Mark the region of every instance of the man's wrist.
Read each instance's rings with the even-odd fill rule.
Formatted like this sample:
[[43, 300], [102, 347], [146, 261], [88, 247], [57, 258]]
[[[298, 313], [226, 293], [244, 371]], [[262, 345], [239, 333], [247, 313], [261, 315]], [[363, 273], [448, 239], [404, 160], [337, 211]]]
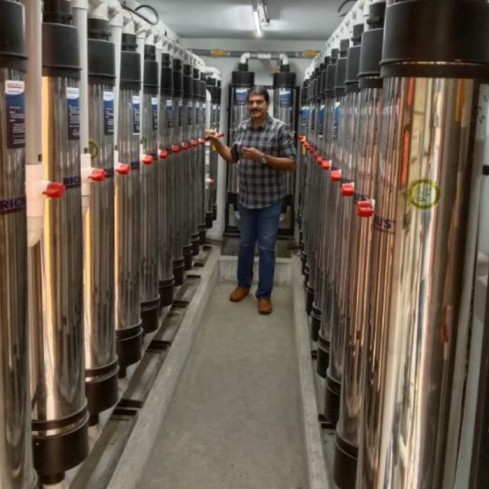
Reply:
[[261, 157], [259, 161], [264, 165], [267, 165], [268, 163], [268, 155], [265, 153], [264, 152], [262, 157]]

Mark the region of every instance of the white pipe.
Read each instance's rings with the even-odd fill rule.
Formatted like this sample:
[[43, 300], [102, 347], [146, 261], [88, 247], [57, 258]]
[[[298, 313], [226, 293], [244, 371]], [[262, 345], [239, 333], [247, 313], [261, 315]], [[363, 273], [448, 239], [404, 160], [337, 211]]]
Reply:
[[89, 0], [89, 18], [93, 18], [97, 19], [108, 20], [109, 16], [108, 12], [109, 8], [108, 4], [102, 0]]
[[289, 59], [287, 55], [282, 53], [278, 55], [281, 61], [282, 65], [287, 66], [285, 65], [289, 65]]
[[240, 64], [247, 64], [250, 57], [250, 52], [245, 52], [247, 53], [243, 53], [240, 58]]
[[25, 9], [26, 23], [26, 41], [28, 58], [25, 79], [25, 94], [26, 150], [26, 187], [27, 209], [28, 246], [32, 247], [38, 243], [42, 236], [44, 223], [44, 198], [43, 193], [48, 185], [44, 175], [44, 168], [42, 164], [42, 8], [40, 0], [22, 0]]

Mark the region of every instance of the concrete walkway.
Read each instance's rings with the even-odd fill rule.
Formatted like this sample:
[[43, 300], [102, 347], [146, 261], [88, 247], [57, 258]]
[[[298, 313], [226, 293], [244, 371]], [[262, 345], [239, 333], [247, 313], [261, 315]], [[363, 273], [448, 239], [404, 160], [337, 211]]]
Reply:
[[303, 435], [299, 378], [294, 331], [293, 293], [290, 287], [275, 287], [273, 296], [274, 312], [269, 317], [257, 314], [255, 298], [249, 296], [240, 304], [229, 303], [228, 298], [232, 285], [219, 283], [213, 291], [202, 324], [158, 439], [146, 468], [140, 487], [147, 489], [307, 489], [307, 473]]

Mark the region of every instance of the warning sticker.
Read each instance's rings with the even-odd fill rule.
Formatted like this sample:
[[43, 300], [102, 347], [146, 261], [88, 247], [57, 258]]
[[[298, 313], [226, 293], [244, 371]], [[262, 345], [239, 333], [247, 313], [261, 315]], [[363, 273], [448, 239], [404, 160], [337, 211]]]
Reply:
[[23, 81], [6, 80], [5, 85], [5, 96], [7, 127], [7, 149], [24, 148], [25, 146], [25, 109], [24, 90], [25, 86]]
[[68, 137], [69, 140], [80, 140], [80, 109], [79, 88], [75, 87], [66, 87], [67, 109], [67, 115]]
[[133, 135], [139, 135], [140, 133], [140, 97], [137, 95], [133, 95], [132, 98], [132, 105], [133, 131]]
[[103, 91], [104, 115], [104, 135], [114, 135], [114, 92], [110, 91]]
[[441, 190], [436, 182], [428, 179], [420, 179], [414, 181], [409, 185], [408, 192], [408, 202], [417, 209], [424, 210], [428, 210], [436, 206], [439, 202], [441, 194]]

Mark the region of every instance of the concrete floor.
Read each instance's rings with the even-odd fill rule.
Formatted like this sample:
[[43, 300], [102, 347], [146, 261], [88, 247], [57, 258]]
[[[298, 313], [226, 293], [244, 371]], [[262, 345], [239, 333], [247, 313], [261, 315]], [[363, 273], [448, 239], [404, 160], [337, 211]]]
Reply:
[[147, 465], [140, 486], [149, 489], [304, 489], [308, 486], [302, 423], [298, 367], [294, 331], [293, 295], [290, 287], [276, 287], [273, 294], [274, 312], [269, 316], [260, 316], [256, 309], [256, 301], [251, 295], [237, 305], [227, 300], [233, 285], [219, 283], [213, 291], [204, 319], [162, 429]]

